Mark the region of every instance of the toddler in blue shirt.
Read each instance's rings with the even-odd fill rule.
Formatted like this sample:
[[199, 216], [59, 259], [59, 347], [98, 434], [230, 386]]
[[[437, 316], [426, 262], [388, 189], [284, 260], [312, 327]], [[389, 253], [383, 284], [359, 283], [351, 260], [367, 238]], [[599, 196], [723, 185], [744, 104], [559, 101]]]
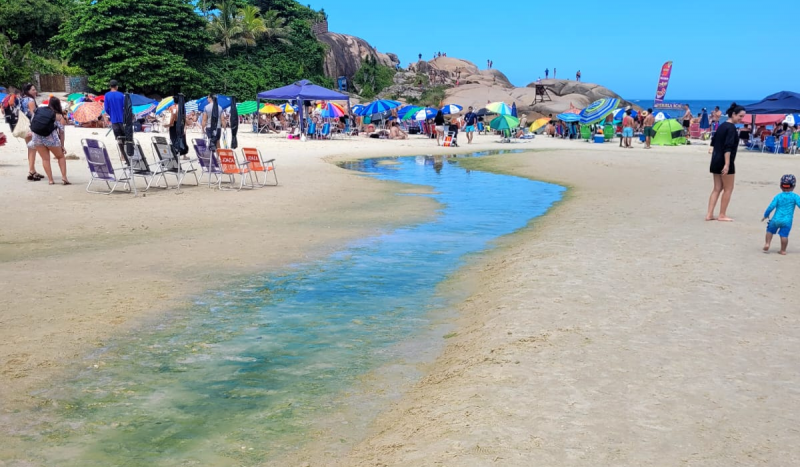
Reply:
[[800, 198], [797, 194], [793, 193], [796, 183], [796, 179], [794, 175], [784, 175], [781, 179], [781, 184], [782, 192], [775, 196], [773, 200], [765, 212], [763, 220], [767, 220], [774, 210], [775, 214], [769, 222], [767, 226], [766, 243], [763, 249], [766, 253], [769, 249], [774, 234], [779, 234], [781, 241], [781, 247], [780, 254], [785, 256], [788, 243], [788, 238], [792, 225], [795, 207], [800, 207]]

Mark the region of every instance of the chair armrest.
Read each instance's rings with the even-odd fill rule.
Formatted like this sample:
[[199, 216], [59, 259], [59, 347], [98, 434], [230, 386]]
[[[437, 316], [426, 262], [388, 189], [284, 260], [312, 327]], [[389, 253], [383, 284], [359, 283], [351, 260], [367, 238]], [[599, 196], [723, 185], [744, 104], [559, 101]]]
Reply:
[[275, 161], [277, 159], [272, 158], [274, 159], [270, 159], [263, 162], [267, 163], [271, 163]]

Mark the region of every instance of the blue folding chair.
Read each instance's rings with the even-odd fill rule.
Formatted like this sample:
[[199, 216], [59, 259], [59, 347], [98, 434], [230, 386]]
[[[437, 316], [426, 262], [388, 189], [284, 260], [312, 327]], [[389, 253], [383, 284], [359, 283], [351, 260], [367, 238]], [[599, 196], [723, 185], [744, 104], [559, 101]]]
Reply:
[[778, 149], [778, 147], [776, 143], [775, 137], [771, 135], [766, 137], [763, 143], [762, 152], [762, 153], [767, 151], [775, 153], [777, 153]]
[[311, 122], [313, 123], [309, 123], [307, 131], [307, 136], [313, 138], [315, 137], [316, 133], [316, 123]]
[[320, 134], [320, 138], [327, 139], [329, 138], [330, 134], [331, 127], [330, 123], [325, 123]]

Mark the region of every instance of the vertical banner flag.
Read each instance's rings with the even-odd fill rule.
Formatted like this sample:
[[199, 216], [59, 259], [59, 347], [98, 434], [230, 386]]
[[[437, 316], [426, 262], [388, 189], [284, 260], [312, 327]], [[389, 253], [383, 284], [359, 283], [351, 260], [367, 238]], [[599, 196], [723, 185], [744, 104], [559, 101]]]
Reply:
[[672, 68], [672, 61], [667, 61], [662, 67], [658, 82], [655, 100], [655, 104], [662, 104], [666, 95]]

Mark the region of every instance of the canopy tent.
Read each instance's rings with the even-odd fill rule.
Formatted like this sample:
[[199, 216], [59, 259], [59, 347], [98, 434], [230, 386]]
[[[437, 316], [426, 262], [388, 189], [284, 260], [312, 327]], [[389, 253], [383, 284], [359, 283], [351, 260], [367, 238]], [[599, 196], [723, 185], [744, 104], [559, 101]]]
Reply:
[[[258, 93], [257, 98], [260, 100], [285, 100], [294, 101], [317, 100], [323, 100], [327, 101], [334, 100], [342, 100], [347, 101], [349, 106], [349, 96], [337, 92], [314, 84], [307, 80], [301, 80], [289, 85], [271, 90]], [[301, 134], [305, 136], [303, 114], [304, 110], [302, 102], [297, 102], [299, 105], [299, 118], [301, 125]]]
[[659, 146], [676, 146], [686, 144], [686, 137], [684, 136], [683, 127], [681, 123], [674, 119], [666, 119], [655, 124], [653, 128], [656, 134], [652, 137], [651, 144]]
[[746, 113], [752, 115], [775, 114], [781, 114], [800, 113], [800, 94], [787, 91], [782, 91], [768, 96], [760, 102], [744, 106]]
[[771, 125], [782, 122], [786, 119], [786, 114], [746, 114], [742, 121], [744, 123], [751, 123], [757, 126]]

